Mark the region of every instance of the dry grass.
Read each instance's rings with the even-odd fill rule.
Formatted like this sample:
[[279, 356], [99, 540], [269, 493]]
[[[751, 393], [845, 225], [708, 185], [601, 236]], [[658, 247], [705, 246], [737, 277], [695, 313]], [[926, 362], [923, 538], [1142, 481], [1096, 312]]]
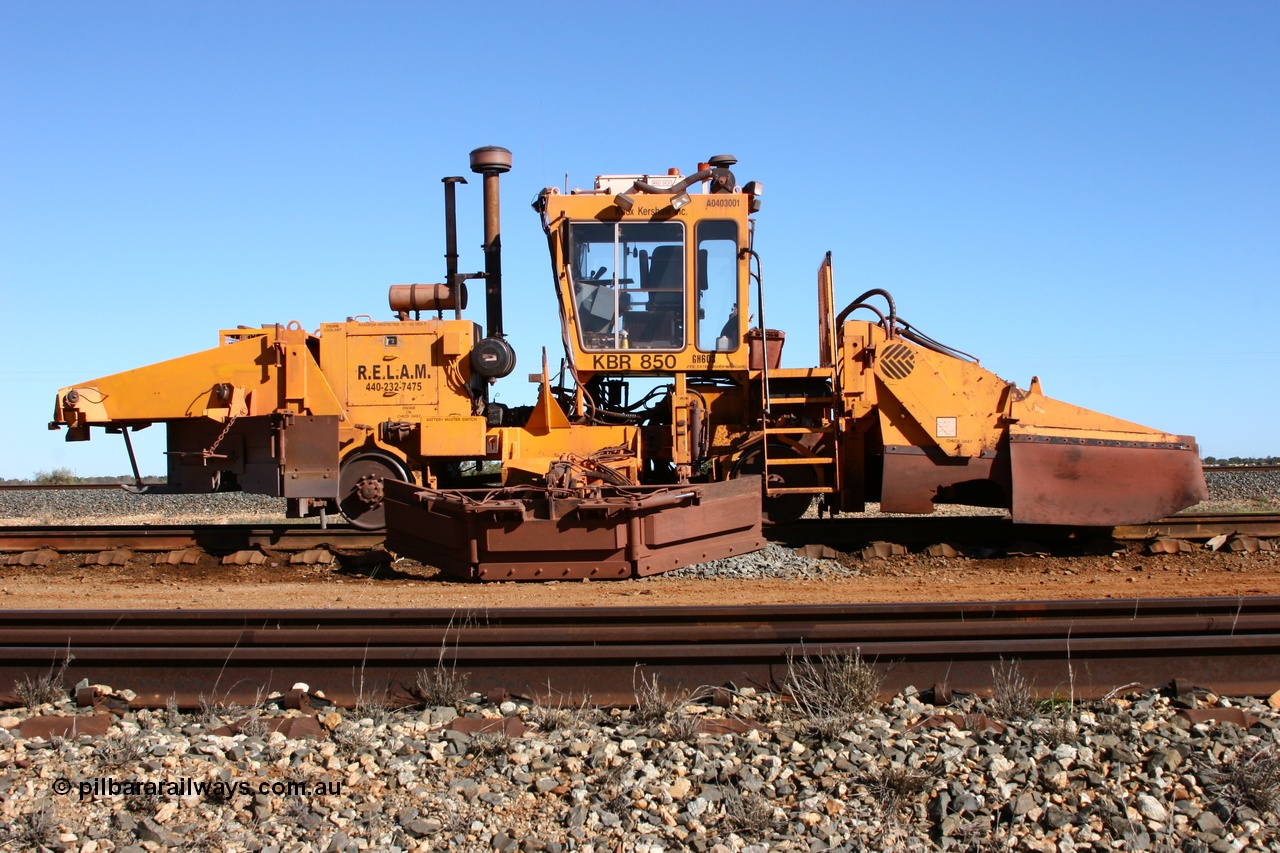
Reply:
[[1024, 720], [1033, 716], [1036, 710], [1036, 706], [1029, 683], [1022, 671], [1018, 661], [1002, 661], [999, 666], [992, 668], [993, 683], [989, 706], [994, 717], [1007, 721]]
[[800, 714], [807, 719], [815, 732], [824, 739], [834, 739], [853, 725], [859, 716], [875, 709], [884, 676], [856, 650], [853, 655], [827, 655], [815, 662], [803, 654], [798, 658], [789, 654], [784, 686]]
[[636, 703], [632, 711], [632, 721], [642, 727], [659, 726], [666, 722], [667, 718], [681, 707], [686, 702], [684, 698], [669, 693], [660, 686], [657, 673], [647, 678], [638, 665], [633, 669], [633, 691]]
[[43, 849], [57, 841], [58, 831], [58, 818], [56, 808], [51, 802], [44, 800], [20, 819], [16, 835], [17, 839], [29, 845], [31, 849]]
[[731, 831], [747, 837], [760, 837], [772, 828], [774, 821], [774, 808], [762, 795], [751, 793], [743, 794], [731, 787], [725, 787], [724, 792], [724, 809], [723, 824]]
[[416, 678], [414, 693], [427, 707], [453, 706], [466, 696], [467, 673], [458, 674], [456, 660], [452, 665], [446, 664], [445, 659], [447, 649], [444, 641], [442, 641], [436, 667], [419, 671]]
[[867, 787], [881, 813], [887, 818], [895, 819], [906, 804], [923, 794], [932, 786], [934, 779], [932, 775], [910, 769], [899, 764], [892, 764], [887, 767], [875, 766], [867, 773], [859, 778], [859, 782]]
[[96, 746], [95, 753], [103, 768], [122, 768], [131, 769], [147, 755], [147, 749], [144, 740], [137, 732], [128, 731], [107, 737]]
[[675, 740], [690, 740], [697, 736], [698, 718], [683, 711], [684, 707], [694, 700], [700, 691], [669, 693], [661, 687], [656, 673], [650, 678], [646, 678], [638, 665], [633, 672], [633, 691], [637, 702], [632, 711], [632, 722], [643, 728], [660, 728]]
[[238, 729], [240, 733], [250, 738], [265, 738], [271, 731], [270, 724], [257, 712], [253, 712], [239, 722]]
[[1267, 813], [1280, 817], [1280, 749], [1273, 743], [1238, 754], [1225, 770], [1217, 774], [1220, 780], [1219, 788], [1225, 799], [1237, 806], [1247, 806], [1260, 814]]
[[371, 730], [352, 723], [345, 723], [340, 725], [332, 732], [330, 736], [339, 757], [349, 762], [356, 760], [361, 756], [373, 750], [376, 745], [376, 740]]
[[700, 721], [697, 715], [680, 712], [676, 712], [668, 721], [664, 727], [671, 740], [689, 743], [696, 741], [700, 731]]
[[15, 683], [13, 692], [16, 699], [25, 707], [32, 708], [45, 704], [53, 704], [69, 696], [64, 684], [65, 673], [70, 664], [75, 658], [68, 648], [64, 660], [55, 672], [51, 664], [50, 671], [34, 679], [25, 675], [22, 681]]
[[537, 727], [540, 731], [549, 733], [557, 731], [574, 729], [588, 724], [595, 719], [597, 712], [592, 705], [590, 695], [584, 695], [577, 706], [567, 705], [562, 697], [554, 705], [538, 703], [532, 706], [526, 714], [526, 721]]
[[353, 709], [353, 715], [356, 720], [370, 719], [376, 727], [384, 726], [390, 721], [394, 708], [392, 704], [385, 696], [362, 694], [357, 699]]
[[510, 752], [512, 747], [512, 740], [504, 733], [499, 732], [495, 733], [481, 734], [474, 737], [471, 744], [471, 752], [477, 759], [486, 760], [493, 760]]

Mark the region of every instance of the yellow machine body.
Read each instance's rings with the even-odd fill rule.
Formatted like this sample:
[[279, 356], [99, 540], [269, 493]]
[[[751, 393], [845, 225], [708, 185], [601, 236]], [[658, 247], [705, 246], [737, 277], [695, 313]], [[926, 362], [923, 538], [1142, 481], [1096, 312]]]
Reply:
[[[799, 517], [817, 497], [826, 513], [861, 511], [870, 500], [886, 511], [924, 513], [945, 501], [1008, 507], [1015, 522], [1105, 525], [1151, 521], [1199, 501], [1206, 493], [1194, 440], [1092, 412], [1045, 396], [1037, 379], [1022, 390], [900, 320], [890, 294], [872, 289], [838, 311], [830, 254], [818, 269], [818, 355], [814, 367], [780, 367], [784, 334], [764, 326], [767, 290], [751, 238], [762, 195], [759, 184], [737, 185], [731, 156], [714, 157], [691, 174], [600, 176], [591, 190], [543, 190], [534, 204], [547, 235], [565, 351], [563, 370], [550, 371], [544, 354], [536, 405], [515, 410], [490, 401], [490, 386], [513, 371], [516, 357], [502, 334], [497, 176], [511, 167], [510, 151], [487, 147], [472, 152], [472, 169], [484, 174], [486, 271], [458, 274], [452, 195], [461, 178], [445, 178], [448, 270], [444, 284], [392, 286], [389, 300], [397, 320], [328, 322], [311, 334], [292, 324], [222, 331], [217, 348], [59, 389], [53, 426], [67, 425], [69, 440], [85, 440], [92, 425], [125, 432], [161, 422], [168, 427], [169, 489], [194, 492], [233, 488], [288, 497], [297, 513], [337, 506], [356, 525], [375, 529], [396, 518], [401, 542], [449, 541], [449, 560], [463, 567], [469, 553], [501, 554], [515, 518], [538, 522], [520, 546], [522, 556], [457, 569], [473, 577], [545, 578], [555, 573], [529, 561], [564, 532], [564, 554], [591, 544], [612, 572], [666, 570], [676, 563], [760, 547], [759, 519], [743, 518], [743, 487], [681, 490], [748, 477], [760, 484], [764, 520], [782, 522]], [[463, 316], [466, 279], [485, 279], [487, 331]], [[493, 485], [516, 490], [493, 502], [457, 491], [482, 479], [484, 462], [501, 469]], [[468, 533], [421, 534], [407, 529], [446, 518], [463, 519]], [[384, 513], [385, 481], [404, 481], [392, 491], [404, 512]], [[590, 577], [592, 556], [575, 569]]]
[[[1009, 507], [1015, 522], [1102, 525], [1151, 521], [1204, 499], [1205, 491], [1195, 441], [1044, 397], [1037, 379], [1024, 391], [980, 366], [977, 361], [927, 338], [899, 319], [889, 294], [871, 290], [837, 314], [830, 254], [818, 274], [819, 354], [816, 368], [780, 368], [783, 333], [748, 325], [753, 286], [763, 275], [751, 249], [752, 214], [759, 206], [759, 185], [736, 186], [727, 157], [688, 180], [671, 171], [668, 185], [657, 186], [646, 176], [601, 176], [593, 190], [565, 194], [545, 189], [536, 204], [547, 232], [561, 311], [567, 357], [580, 389], [578, 414], [585, 423], [627, 418], [643, 423], [641, 453], [653, 481], [697, 482], [753, 474], [763, 475], [766, 518], [780, 522], [799, 516], [817, 496], [828, 511], [859, 511], [872, 499], [888, 512], [929, 513], [937, 503], [956, 502]], [[629, 401], [631, 384], [666, 386], [657, 403], [641, 409]], [[759, 288], [754, 309], [763, 315], [764, 289]], [[868, 300], [887, 299], [887, 313]]]
[[470, 320], [412, 320], [381, 322], [349, 320], [323, 324], [316, 335], [292, 325], [221, 331], [218, 347], [59, 389], [53, 424], [69, 426], [68, 440], [88, 439], [90, 426], [133, 431], [159, 422], [167, 425], [168, 483], [175, 490], [194, 493], [238, 489], [302, 500], [301, 510], [335, 501], [352, 520], [371, 527], [381, 527], [381, 478], [392, 477], [431, 486], [458, 481], [457, 464], [469, 460], [505, 463], [504, 471], [543, 474], [566, 453], [588, 458], [603, 447], [628, 449], [611, 464], [633, 483], [637, 475], [635, 430], [621, 425], [569, 430], [563, 413], [547, 391], [525, 425], [489, 426], [484, 380], [472, 373], [471, 356], [480, 328]]

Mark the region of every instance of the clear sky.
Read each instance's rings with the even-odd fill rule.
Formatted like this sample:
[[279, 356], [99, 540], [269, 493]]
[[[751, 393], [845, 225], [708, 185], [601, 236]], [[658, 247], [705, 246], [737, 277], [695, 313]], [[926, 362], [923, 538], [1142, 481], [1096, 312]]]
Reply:
[[[756, 246], [763, 257], [768, 325], [787, 331], [784, 365], [816, 363], [815, 272], [825, 250], [834, 251], [838, 302], [876, 286], [891, 290], [905, 319], [1024, 387], [1036, 373], [1050, 396], [1198, 439], [1205, 456], [1280, 454], [1280, 3], [1064, 2], [615, 3], [51, 2], [0, 0], [0, 478], [66, 466], [82, 476], [127, 472], [122, 440], [96, 431], [90, 443], [69, 444], [46, 427], [58, 387], [211, 347], [220, 328], [296, 320], [309, 329], [360, 313], [386, 319], [388, 284], [443, 280], [442, 176], [468, 174], [468, 151], [484, 144], [511, 148], [515, 167], [502, 181], [506, 326], [521, 363], [498, 387], [502, 402], [527, 403], [541, 347], [561, 354], [546, 246], [529, 201], [547, 184], [590, 187], [596, 173], [691, 171], [711, 154], [734, 153], [738, 180], [764, 183]], [[461, 269], [482, 270], [479, 180], [460, 190]], [[164, 472], [161, 428], [136, 437], [144, 474]], [[468, 314], [483, 323], [482, 299]]]

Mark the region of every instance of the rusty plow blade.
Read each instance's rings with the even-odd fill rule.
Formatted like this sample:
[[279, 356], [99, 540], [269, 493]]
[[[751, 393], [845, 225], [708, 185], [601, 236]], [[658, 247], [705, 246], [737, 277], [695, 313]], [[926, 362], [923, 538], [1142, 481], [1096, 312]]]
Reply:
[[496, 581], [612, 579], [648, 576], [697, 563], [760, 550], [766, 543], [761, 531], [760, 478], [745, 477], [717, 483], [670, 486], [599, 487], [584, 494], [530, 486], [490, 490], [433, 490], [394, 480], [385, 481], [387, 549], [430, 565], [461, 579]]
[[1147, 523], [1163, 518], [1207, 498], [1207, 491], [1197, 446], [1190, 436], [1169, 436], [1170, 441], [1130, 441], [1035, 434], [1009, 435], [1012, 490], [1012, 517], [1014, 522], [1068, 525], [1107, 526]]

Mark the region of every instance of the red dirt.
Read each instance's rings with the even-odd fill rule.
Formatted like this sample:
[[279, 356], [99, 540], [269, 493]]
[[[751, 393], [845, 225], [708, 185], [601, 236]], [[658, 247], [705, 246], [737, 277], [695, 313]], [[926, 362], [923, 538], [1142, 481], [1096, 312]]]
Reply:
[[659, 577], [638, 581], [476, 584], [442, 579], [436, 571], [407, 560], [361, 568], [289, 565], [287, 555], [260, 566], [221, 566], [211, 557], [189, 566], [154, 566], [155, 555], [139, 554], [124, 567], [82, 566], [83, 557], [65, 554], [48, 567], [0, 567], [0, 609], [412, 608], [673, 605], [714, 602], [729, 605], [762, 604], [907, 602], [1049, 599], [1280, 595], [1280, 553], [1243, 554], [1200, 552], [1184, 556], [1151, 556], [1122, 551], [1116, 557], [1018, 557], [991, 559], [933, 558], [918, 555], [863, 561], [853, 556], [847, 561], [861, 570], [860, 577], [817, 580], [700, 580]]

